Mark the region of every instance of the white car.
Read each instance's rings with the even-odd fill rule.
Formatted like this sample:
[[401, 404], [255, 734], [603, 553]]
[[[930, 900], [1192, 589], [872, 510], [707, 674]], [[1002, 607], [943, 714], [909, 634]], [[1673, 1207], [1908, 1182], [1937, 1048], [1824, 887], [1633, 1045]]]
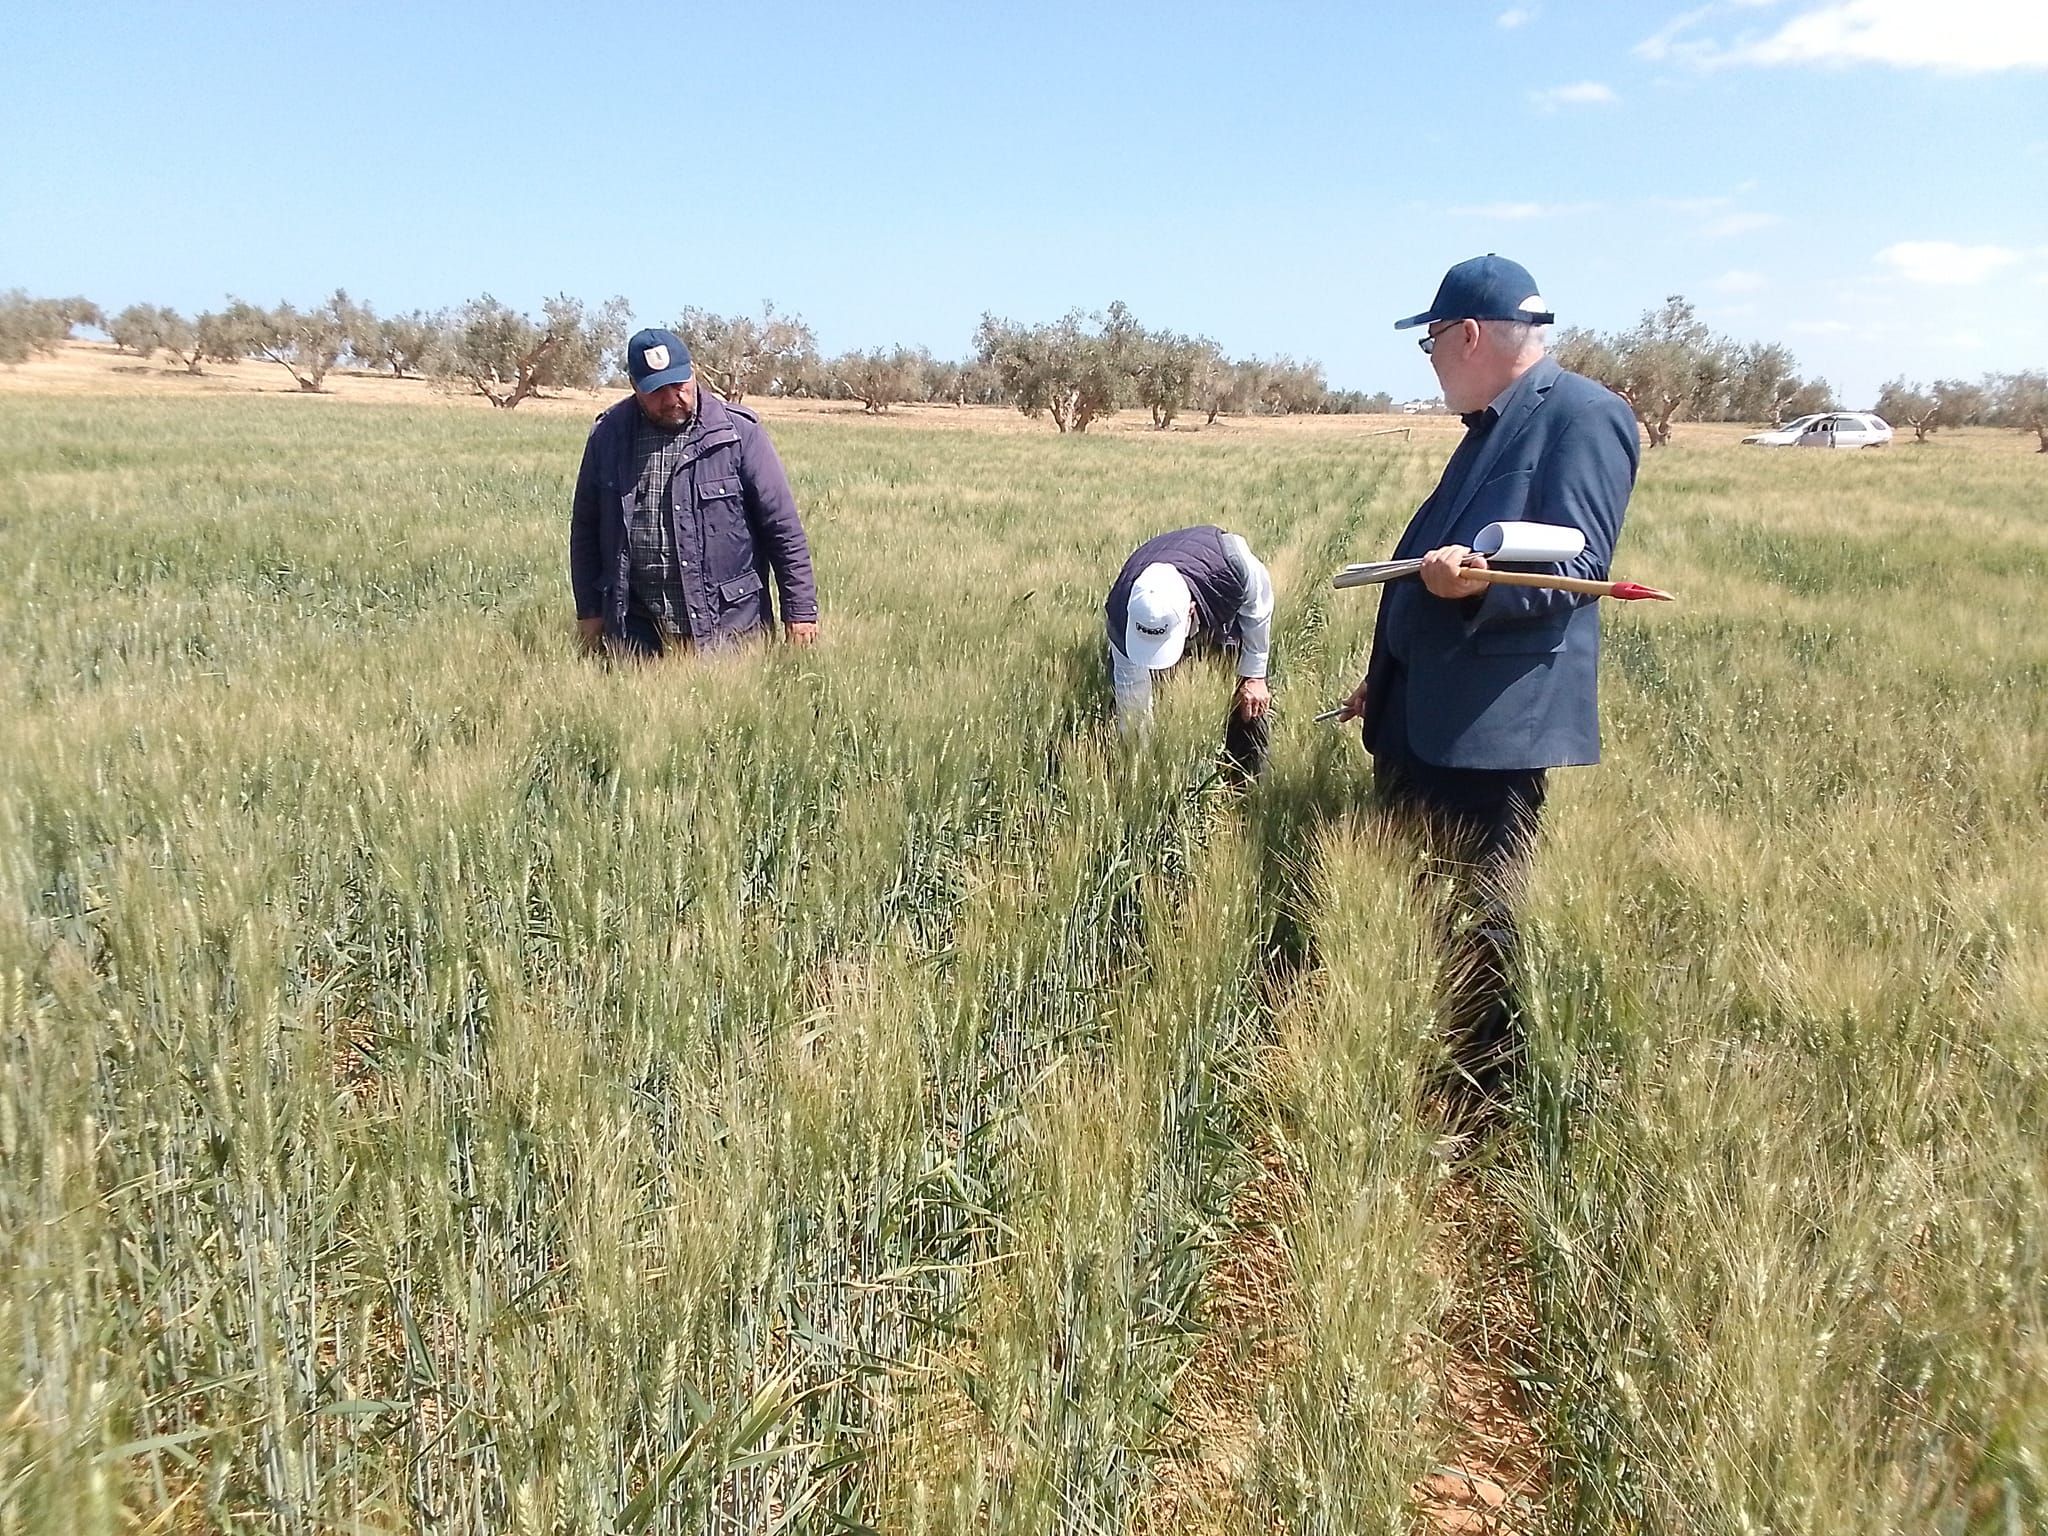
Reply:
[[1871, 413], [1851, 412], [1827, 412], [1803, 416], [1776, 429], [1750, 435], [1742, 439], [1743, 443], [1764, 446], [1791, 446], [1848, 449], [1887, 446], [1893, 439], [1893, 429], [1881, 418]]

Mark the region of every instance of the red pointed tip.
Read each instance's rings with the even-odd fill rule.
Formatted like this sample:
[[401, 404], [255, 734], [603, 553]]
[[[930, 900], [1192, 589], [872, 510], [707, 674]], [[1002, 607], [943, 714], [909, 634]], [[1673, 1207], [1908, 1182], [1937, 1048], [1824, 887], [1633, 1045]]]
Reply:
[[1620, 600], [1650, 600], [1673, 601], [1671, 594], [1655, 588], [1629, 581], [1618, 581], [1613, 584], [1611, 595]]

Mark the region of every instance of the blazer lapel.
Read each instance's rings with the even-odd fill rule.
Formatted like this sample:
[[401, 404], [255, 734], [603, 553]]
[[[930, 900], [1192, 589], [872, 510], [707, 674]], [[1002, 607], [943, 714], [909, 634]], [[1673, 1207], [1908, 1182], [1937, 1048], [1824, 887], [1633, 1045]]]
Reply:
[[[1535, 412], [1543, 402], [1560, 369], [1554, 361], [1543, 359], [1524, 379], [1505, 415], [1494, 427], [1480, 447], [1449, 506], [1440, 517], [1432, 518], [1432, 532], [1446, 532], [1457, 525], [1465, 507], [1510, 445], [1526, 430]], [[1442, 540], [1436, 539], [1430, 547], [1435, 547]]]

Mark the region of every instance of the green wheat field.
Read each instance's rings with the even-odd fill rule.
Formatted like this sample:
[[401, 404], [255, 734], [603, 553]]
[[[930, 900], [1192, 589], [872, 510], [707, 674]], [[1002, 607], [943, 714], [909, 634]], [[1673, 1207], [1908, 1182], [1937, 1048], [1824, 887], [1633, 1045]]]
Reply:
[[[582, 418], [276, 400], [14, 397], [0, 400], [0, 1518], [6, 1532], [1405, 1532], [2014, 1533], [2048, 1528], [2048, 525], [2042, 462], [1988, 436], [1861, 455], [1767, 453], [1707, 431], [1647, 458], [1616, 568], [1681, 596], [1606, 614], [1603, 767], [1558, 774], [1526, 914], [1532, 1074], [1497, 1131], [1455, 1142], [1434, 1095], [1432, 889], [1412, 849], [1375, 820], [1357, 737], [1310, 720], [1358, 678], [1377, 597], [1327, 587], [1340, 562], [1384, 555], [1452, 443], [1334, 431], [1063, 437], [815, 417], [770, 421], [810, 525], [826, 610], [823, 646], [609, 671], [573, 655], [564, 545]], [[1099, 603], [1123, 555], [1153, 531], [1208, 520], [1245, 532], [1279, 582], [1274, 767], [1245, 795], [1211, 775], [1227, 683], [1216, 673], [1166, 687], [1152, 735], [1128, 745], [1109, 726]]]

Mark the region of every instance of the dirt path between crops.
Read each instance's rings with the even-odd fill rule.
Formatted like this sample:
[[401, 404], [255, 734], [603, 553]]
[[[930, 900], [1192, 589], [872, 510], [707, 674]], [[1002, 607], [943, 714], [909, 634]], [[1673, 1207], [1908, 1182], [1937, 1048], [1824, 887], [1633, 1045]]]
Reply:
[[1245, 1498], [1245, 1486], [1258, 1450], [1260, 1400], [1300, 1356], [1301, 1342], [1291, 1306], [1291, 1266], [1281, 1232], [1299, 1210], [1303, 1194], [1299, 1181], [1270, 1141], [1252, 1147], [1255, 1170], [1232, 1199], [1230, 1236], [1204, 1281], [1203, 1314], [1210, 1326], [1192, 1361], [1177, 1380], [1171, 1406], [1184, 1449], [1158, 1463], [1156, 1482], [1136, 1524], [1139, 1531], [1186, 1536], [1250, 1532], [1259, 1528]]
[[[1442, 1439], [1441, 1462], [1410, 1491], [1417, 1530], [1430, 1536], [1515, 1536], [1538, 1529], [1547, 1489], [1542, 1441], [1515, 1377], [1529, 1357], [1534, 1325], [1518, 1223], [1504, 1202], [1486, 1188], [1484, 1175], [1459, 1170], [1440, 1183], [1430, 1203], [1429, 1261], [1443, 1281], [1447, 1299], [1435, 1355], [1436, 1427]], [[1256, 1170], [1233, 1199], [1230, 1237], [1204, 1284], [1208, 1334], [1176, 1384], [1172, 1404], [1182, 1452], [1162, 1459], [1136, 1529], [1177, 1536], [1241, 1536], [1263, 1528], [1247, 1492], [1258, 1451], [1261, 1403], [1303, 1350], [1291, 1304], [1291, 1266], [1281, 1232], [1299, 1211], [1306, 1192], [1276, 1148], [1264, 1140], [1252, 1147]]]
[[1447, 1304], [1438, 1324], [1444, 1355], [1438, 1382], [1437, 1414], [1445, 1442], [1441, 1466], [1413, 1489], [1422, 1530], [1470, 1536], [1506, 1536], [1538, 1529], [1548, 1489], [1543, 1442], [1516, 1376], [1534, 1363], [1535, 1320], [1520, 1223], [1483, 1173], [1463, 1168], [1440, 1183], [1430, 1203], [1429, 1258], [1445, 1283]]

